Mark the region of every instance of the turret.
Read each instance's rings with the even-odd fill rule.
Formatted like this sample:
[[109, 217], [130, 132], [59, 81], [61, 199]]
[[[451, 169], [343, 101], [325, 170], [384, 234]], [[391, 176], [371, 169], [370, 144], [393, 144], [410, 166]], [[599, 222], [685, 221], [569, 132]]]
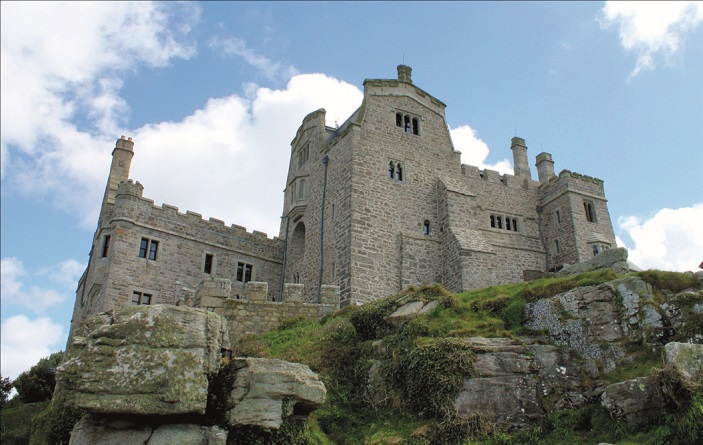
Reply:
[[124, 135], [116, 141], [115, 147], [112, 153], [112, 162], [103, 200], [103, 208], [108, 204], [114, 204], [118, 187], [120, 183], [128, 180], [131, 163], [132, 158], [134, 154], [133, 148], [134, 144], [131, 137], [127, 138]]
[[397, 69], [398, 73], [398, 80], [402, 82], [412, 83], [411, 75], [412, 71], [412, 68], [408, 66], [404, 65], [400, 64], [402, 65], [398, 65]]
[[531, 174], [527, 158], [527, 147], [524, 139], [517, 137], [513, 137], [511, 140], [511, 150], [513, 151], [514, 169], [514, 175], [517, 177], [522, 177], [531, 179]]
[[544, 152], [538, 155], [536, 159], [536, 165], [538, 172], [539, 182], [543, 184], [548, 183], [551, 178], [555, 176], [554, 173], [554, 163], [551, 154]]

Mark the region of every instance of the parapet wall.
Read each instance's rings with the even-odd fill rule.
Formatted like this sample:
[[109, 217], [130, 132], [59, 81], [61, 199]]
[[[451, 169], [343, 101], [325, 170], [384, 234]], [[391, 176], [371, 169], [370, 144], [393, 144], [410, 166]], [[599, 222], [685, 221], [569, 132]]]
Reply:
[[[266, 233], [254, 230], [250, 234], [245, 227], [237, 225], [226, 226], [222, 220], [215, 218], [203, 219], [201, 214], [189, 210], [184, 213], [180, 213], [178, 207], [166, 204], [159, 206], [154, 205], [154, 201], [142, 196], [143, 187], [140, 183], [131, 180], [119, 184], [113, 216], [113, 220], [126, 220], [149, 228], [153, 230], [161, 230], [173, 234], [227, 248], [241, 250], [247, 254], [251, 254], [278, 261], [282, 258], [283, 241], [277, 237], [269, 238]], [[207, 232], [209, 236], [203, 237], [203, 232]]]
[[322, 286], [319, 304], [302, 302], [303, 285], [288, 283], [284, 284], [283, 301], [272, 301], [268, 296], [268, 283], [260, 282], [251, 282], [247, 283], [243, 292], [239, 293], [232, 293], [230, 279], [205, 279], [197, 287], [191, 301], [181, 302], [190, 306], [211, 310], [227, 318], [230, 335], [233, 341], [245, 335], [262, 333], [276, 328], [282, 324], [285, 320], [296, 317], [304, 317], [314, 319], [319, 319], [340, 309], [340, 292], [338, 286]]

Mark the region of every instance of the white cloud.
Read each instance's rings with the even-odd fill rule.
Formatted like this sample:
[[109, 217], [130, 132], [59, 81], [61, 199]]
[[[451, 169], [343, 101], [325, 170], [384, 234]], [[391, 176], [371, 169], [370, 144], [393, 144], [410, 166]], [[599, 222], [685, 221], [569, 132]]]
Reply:
[[280, 62], [274, 61], [257, 53], [247, 46], [244, 40], [234, 37], [228, 37], [226, 38], [212, 38], [209, 42], [209, 46], [214, 49], [219, 50], [228, 55], [233, 55], [242, 57], [246, 63], [258, 69], [268, 80], [287, 79], [299, 73], [293, 66], [285, 66]]
[[[657, 269], [677, 271], [697, 271], [699, 265], [703, 260], [703, 231], [700, 227], [703, 223], [703, 202], [689, 207], [674, 209], [662, 209], [649, 219], [645, 219], [635, 216], [622, 217], [618, 219], [618, 226], [628, 234], [634, 242], [634, 248], [629, 248], [629, 260], [644, 269]], [[621, 239], [618, 244], [622, 243]]]
[[[172, 58], [188, 58], [196, 52], [194, 45], [185, 41], [190, 25], [198, 20], [199, 6], [190, 4], [159, 2], [67, 2], [2, 2], [1, 27], [1, 146], [2, 181], [12, 171], [12, 180], [23, 192], [42, 194], [54, 191], [58, 207], [75, 210], [67, 195], [74, 194], [74, 187], [90, 190], [90, 197], [99, 199], [101, 192], [92, 185], [97, 181], [104, 182], [104, 175], [91, 168], [104, 162], [110, 153], [103, 146], [119, 132], [119, 120], [128, 107], [118, 93], [122, 83], [119, 77], [141, 65], [155, 67], [167, 65]], [[63, 182], [67, 175], [77, 179], [77, 184]], [[86, 217], [93, 224], [95, 214]], [[88, 209], [84, 206], [78, 209], [84, 214]]]
[[334, 120], [345, 120], [361, 104], [362, 94], [357, 87], [321, 74], [305, 74], [292, 77], [284, 89], [278, 90], [249, 86], [251, 98], [244, 98], [237, 95], [209, 100], [206, 106], [179, 122], [165, 122], [140, 128], [134, 131], [135, 153], [130, 176], [143, 183], [147, 197], [179, 207], [182, 212], [189, 210], [224, 220], [229, 224], [234, 223], [265, 232], [270, 236], [278, 236], [283, 193], [290, 154], [290, 143], [305, 114], [320, 108], [327, 109], [327, 125], [334, 125]]
[[[7, 257], [1, 259], [0, 266], [1, 281], [0, 295], [3, 305], [10, 305], [23, 306], [30, 309], [36, 313], [43, 313], [47, 308], [61, 303], [66, 300], [66, 294], [70, 294], [85, 266], [74, 260], [68, 260], [40, 271], [34, 275], [29, 274], [20, 260], [13, 257]], [[60, 289], [25, 284], [26, 281], [32, 280], [34, 276], [40, 276], [45, 274], [54, 283], [58, 285]]]
[[621, 44], [626, 50], [637, 53], [637, 63], [629, 77], [634, 77], [644, 69], [651, 69], [655, 67], [659, 59], [663, 58], [665, 64], [671, 63], [672, 58], [681, 51], [683, 42], [686, 38], [703, 20], [703, 1], [607, 1], [602, 9], [601, 26], [606, 29], [614, 26], [618, 27]]
[[29, 369], [42, 358], [47, 357], [52, 353], [61, 350], [65, 346], [61, 343], [66, 339], [63, 326], [54, 322], [48, 318], [29, 319], [24, 315], [17, 315], [4, 320], [0, 329], [0, 355], [1, 373], [3, 377], [16, 378], [20, 373]]
[[503, 174], [513, 174], [513, 168], [511, 162], [506, 159], [499, 161], [494, 164], [486, 164], [485, 162], [489, 153], [489, 148], [486, 143], [477, 137], [476, 131], [466, 124], [450, 130], [455, 149], [462, 153], [461, 158], [462, 163], [485, 169], [495, 170]]

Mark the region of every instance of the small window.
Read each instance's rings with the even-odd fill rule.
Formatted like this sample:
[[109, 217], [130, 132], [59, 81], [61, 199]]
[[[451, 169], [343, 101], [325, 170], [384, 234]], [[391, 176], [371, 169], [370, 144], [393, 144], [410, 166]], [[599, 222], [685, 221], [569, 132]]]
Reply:
[[594, 244], [592, 247], [593, 254], [594, 256], [598, 255], [599, 251], [599, 246]]
[[504, 215], [500, 215], [492, 214], [489, 216], [490, 226], [491, 228], [504, 229], [510, 231], [517, 232], [519, 231], [518, 220], [517, 218], [511, 218]]
[[506, 225], [506, 230], [512, 230], [511, 227], [511, 219], [507, 218], [505, 219]]
[[131, 304], [134, 305], [150, 305], [152, 300], [152, 294], [134, 291], [132, 295]]
[[557, 224], [561, 223], [561, 214], [560, 209], [557, 209], [555, 212], [555, 219]]
[[238, 282], [246, 283], [252, 280], [253, 265], [246, 263], [242, 262], [238, 262], [236, 280]]
[[205, 255], [204, 268], [204, 273], [209, 274], [211, 275], [214, 256], [211, 254], [207, 254]]
[[512, 230], [516, 232], [518, 231], [517, 219], [512, 219]]
[[105, 235], [103, 241], [102, 257], [107, 257], [109, 250], [109, 248], [111, 237], [110, 235]]
[[155, 261], [157, 258], [158, 245], [158, 241], [147, 239], [149, 238], [142, 238], [140, 243], [139, 256], [141, 258], [146, 258], [150, 260]]
[[309, 158], [309, 144], [307, 144], [299, 150], [298, 155], [298, 168], [300, 168], [304, 166], [308, 160]]
[[503, 220], [502, 216], [497, 216], [497, 228], [502, 229], [503, 227]]
[[398, 181], [403, 181], [403, 174], [404, 176], [403, 168], [400, 162], [391, 160], [388, 164], [388, 168], [387, 173], [388, 178], [397, 180]]
[[423, 234], [426, 235], [430, 235], [430, 222], [427, 220], [425, 220], [423, 224]]
[[496, 217], [494, 215], [490, 215], [490, 226], [493, 228], [497, 227], [496, 226]]
[[596, 216], [593, 204], [592, 202], [588, 202], [584, 201], [584, 208], [586, 216], [588, 222], [596, 222]]
[[402, 129], [404, 133], [416, 135], [420, 135], [419, 126], [419, 118], [408, 115], [399, 112], [395, 114], [396, 118], [396, 126]]
[[555, 248], [556, 253], [560, 253], [560, 245], [559, 240], [555, 240], [554, 242]]
[[301, 179], [299, 183], [298, 198], [300, 199], [304, 199], [306, 195], [306, 183], [305, 179]]

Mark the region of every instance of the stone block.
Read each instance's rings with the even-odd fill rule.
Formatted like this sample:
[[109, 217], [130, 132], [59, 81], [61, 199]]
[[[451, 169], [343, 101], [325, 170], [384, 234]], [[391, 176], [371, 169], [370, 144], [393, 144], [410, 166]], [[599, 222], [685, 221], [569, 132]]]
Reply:
[[321, 286], [320, 301], [321, 304], [325, 304], [336, 305], [337, 308], [339, 308], [340, 302], [340, 290], [339, 286], [325, 285]]
[[284, 283], [283, 302], [302, 302], [304, 298], [304, 285], [295, 283]]
[[268, 283], [264, 282], [249, 282], [245, 284], [245, 290], [244, 292], [248, 300], [253, 301], [268, 301]]
[[75, 334], [67, 350], [67, 360], [57, 371], [57, 390], [65, 394], [67, 404], [96, 413], [111, 413], [140, 415], [203, 414], [207, 403], [208, 377], [220, 369], [222, 349], [231, 349], [225, 318], [202, 309], [168, 305], [135, 306], [99, 314], [85, 322]]

